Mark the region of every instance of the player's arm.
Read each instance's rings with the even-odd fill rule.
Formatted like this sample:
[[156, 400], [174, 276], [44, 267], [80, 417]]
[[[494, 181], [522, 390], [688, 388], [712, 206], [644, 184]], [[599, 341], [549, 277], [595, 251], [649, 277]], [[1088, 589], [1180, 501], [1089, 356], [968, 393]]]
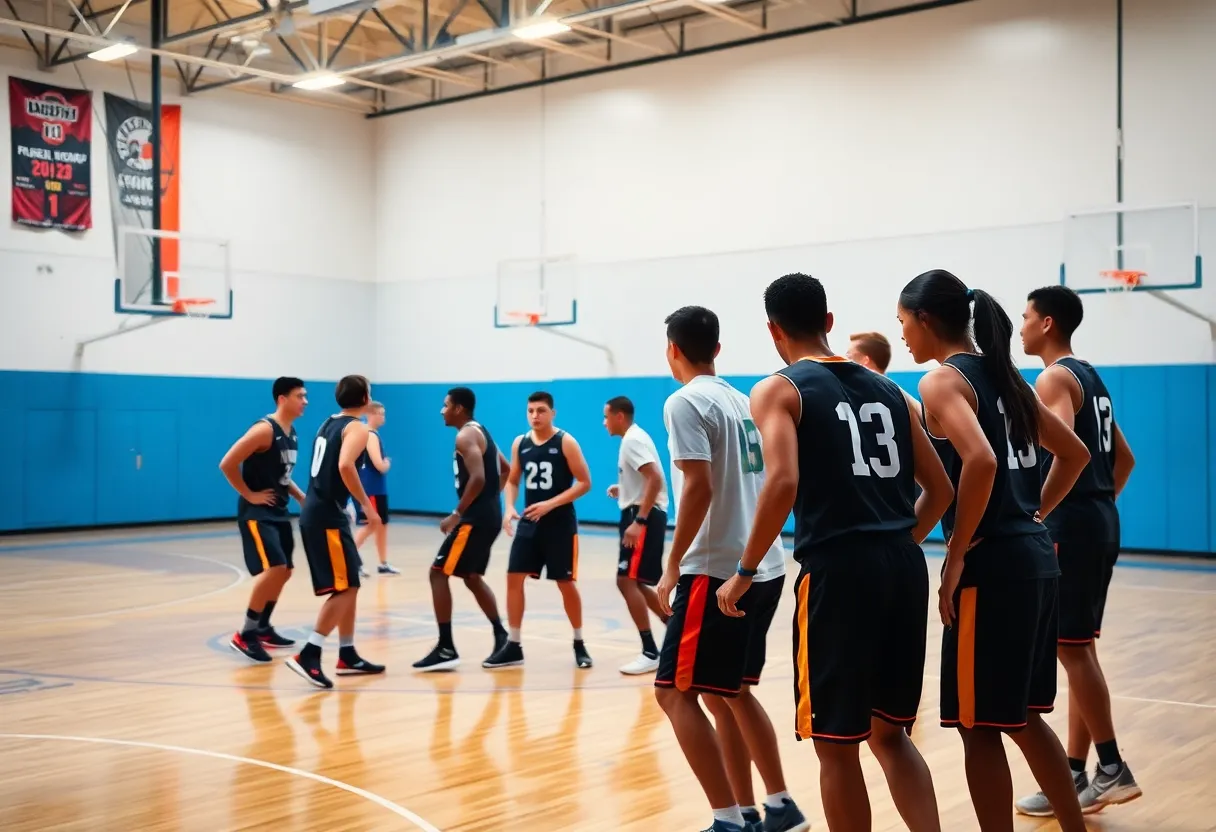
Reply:
[[947, 562], [956, 561], [960, 570], [963, 557], [969, 548], [990, 499], [997, 468], [998, 460], [980, 425], [974, 409], [967, 397], [969, 385], [956, 371], [939, 368], [922, 377], [919, 386], [924, 409], [931, 414], [959, 456], [962, 463], [957, 492], [955, 523], [951, 537], [947, 544]]
[[1035, 383], [1036, 392], [1043, 404], [1060, 418], [1070, 430], [1075, 430], [1075, 415], [1081, 392], [1080, 387], [1075, 378], [1065, 367], [1053, 365], [1041, 372]]
[[780, 534], [795, 504], [799, 482], [798, 446], [797, 427], [802, 405], [799, 391], [783, 376], [772, 375], [757, 383], [750, 392], [750, 414], [760, 434], [763, 450], [765, 479], [758, 496], [753, 524], [741, 558], [744, 569], [755, 570]]
[[516, 509], [519, 488], [522, 472], [519, 449], [523, 437], [520, 435], [513, 441], [510, 466], [506, 479], [505, 492], [505, 504], [504, 523], [509, 523], [510, 519], [518, 516]]
[[461, 456], [468, 473], [468, 480], [463, 494], [453, 514], [461, 516], [466, 512], [481, 493], [486, 483], [484, 467], [484, 454], [473, 432], [462, 428], [458, 433], [456, 439], [456, 452]]
[[501, 493], [507, 483], [511, 469], [511, 464], [499, 449], [498, 451], [499, 481], [499, 492]]
[[244, 435], [233, 444], [220, 461], [219, 467], [232, 488], [245, 500], [254, 504], [266, 504], [274, 502], [274, 490], [270, 489], [256, 493], [248, 489], [241, 476], [240, 470], [242, 463], [252, 455], [269, 449], [273, 441], [273, 429], [267, 421], [259, 421], [248, 429]]
[[306, 498], [305, 492], [298, 487], [294, 481], [290, 481], [287, 486], [287, 488], [291, 496], [296, 500], [298, 504], [302, 506]]
[[378, 435], [369, 431], [367, 443], [367, 449], [368, 455], [374, 467], [381, 473], [387, 473], [390, 467], [390, 461], [383, 456], [381, 443]]
[[663, 485], [658, 459], [651, 456], [646, 445], [636, 440], [626, 440], [624, 450], [625, 463], [642, 476], [645, 482], [638, 506], [638, 518], [645, 518], [653, 508]]
[[1045, 519], [1067, 495], [1090, 460], [1090, 453], [1083, 442], [1063, 419], [1041, 399], [1036, 399], [1038, 410], [1039, 444], [1054, 455], [1054, 459], [1043, 482], [1040, 501], [1040, 518]]
[[918, 544], [923, 542], [940, 520], [954, 499], [954, 490], [947, 473], [922, 424], [915, 399], [905, 391], [904, 395], [909, 407], [909, 414], [913, 443], [914, 476], [922, 491], [915, 504], [916, 524], [912, 535]]
[[1115, 496], [1118, 497], [1126, 485], [1129, 479], [1135, 464], [1135, 459], [1129, 444], [1117, 423], [1113, 423], [1112, 427], [1114, 446], [1114, 454], [1113, 473], [1115, 492]]
[[356, 465], [357, 461], [367, 446], [369, 432], [364, 422], [352, 421], [344, 428], [338, 463], [339, 473], [353, 500], [362, 507], [364, 514], [369, 525], [374, 525], [380, 522], [379, 515], [363, 488]]
[[562, 451], [571, 472], [574, 481], [570, 487], [547, 501], [551, 509], [571, 503], [588, 492], [591, 487], [591, 477], [589, 469], [580, 445], [570, 434], [566, 433], [562, 438]]

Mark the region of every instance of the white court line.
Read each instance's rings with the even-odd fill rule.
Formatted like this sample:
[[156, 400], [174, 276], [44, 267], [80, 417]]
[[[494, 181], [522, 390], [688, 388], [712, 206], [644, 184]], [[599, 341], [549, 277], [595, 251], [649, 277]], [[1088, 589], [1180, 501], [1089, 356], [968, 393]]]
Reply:
[[114, 610], [70, 616], [64, 616], [47, 618], [43, 617], [37, 619], [39, 624], [46, 623], [109, 617], [134, 612], [144, 611], [180, 605], [204, 599], [230, 590], [246, 582], [248, 575], [232, 564], [202, 556], [178, 553], [160, 552], [161, 556], [184, 558], [216, 564], [230, 570], [236, 574], [236, 580], [226, 586], [197, 595], [148, 605], [121, 608]]
[[[1216, 710], [1216, 704], [1199, 703], [1193, 702], [1119, 695], [1111, 693], [1109, 698], [1142, 703], [1212, 710]], [[1057, 697], [1068, 692], [1068, 686], [1060, 683], [1057, 687]], [[924, 678], [940, 681], [940, 676], [932, 674], [925, 674]]]
[[256, 766], [278, 771], [318, 782], [353, 794], [378, 805], [403, 818], [424, 832], [442, 832], [439, 829], [411, 811], [378, 795], [355, 786], [311, 772], [256, 759], [200, 749], [147, 742], [104, 738], [60, 735], [0, 733], [0, 739], [48, 740], [115, 745], [189, 754]]
[[1170, 587], [1166, 587], [1155, 585], [1131, 584], [1125, 584], [1111, 583], [1112, 589], [1145, 590], [1172, 593], [1203, 595], [1216, 595], [1216, 590], [1194, 589], [1190, 589]]

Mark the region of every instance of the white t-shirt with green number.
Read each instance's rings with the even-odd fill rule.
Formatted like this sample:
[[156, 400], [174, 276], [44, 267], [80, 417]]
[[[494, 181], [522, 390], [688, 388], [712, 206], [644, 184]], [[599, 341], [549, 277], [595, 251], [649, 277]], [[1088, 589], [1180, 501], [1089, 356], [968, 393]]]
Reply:
[[[707, 516], [680, 565], [681, 574], [706, 574], [714, 578], [728, 579], [734, 574], [752, 528], [759, 493], [764, 481], [764, 462], [759, 432], [751, 418], [749, 398], [719, 377], [701, 374], [670, 396], [664, 405], [664, 420], [669, 436], [669, 448], [672, 461], [671, 480], [678, 514], [684, 479], [676, 465], [677, 461], [700, 460], [710, 462], [713, 495]], [[763, 558], [754, 580], [760, 582], [783, 576], [786, 570], [784, 548], [779, 536]]]

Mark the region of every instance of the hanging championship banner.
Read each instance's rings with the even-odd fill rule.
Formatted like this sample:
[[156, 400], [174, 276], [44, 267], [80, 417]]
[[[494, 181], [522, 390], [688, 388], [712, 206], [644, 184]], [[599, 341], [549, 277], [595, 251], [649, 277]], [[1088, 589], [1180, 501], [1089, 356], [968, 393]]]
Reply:
[[[106, 93], [104, 98], [111, 204], [114, 221], [115, 245], [119, 245], [118, 227], [125, 226], [150, 229], [154, 227], [152, 211], [154, 198], [151, 105]], [[181, 111], [179, 105], [162, 105], [160, 124], [161, 166], [160, 188], [161, 200], [160, 230], [172, 232], [179, 231], [179, 171]], [[124, 252], [128, 269], [138, 268], [137, 273], [150, 275], [154, 283], [165, 275], [175, 285], [178, 270], [179, 242], [174, 237], [160, 239], [160, 276], [154, 274], [152, 237], [127, 237], [128, 245], [140, 249]], [[132, 291], [143, 291], [133, 284]], [[127, 298], [128, 303], [137, 298]]]
[[91, 165], [92, 107], [90, 91], [60, 88], [10, 76], [9, 87], [12, 169], [12, 219], [18, 224], [75, 231], [91, 228]]

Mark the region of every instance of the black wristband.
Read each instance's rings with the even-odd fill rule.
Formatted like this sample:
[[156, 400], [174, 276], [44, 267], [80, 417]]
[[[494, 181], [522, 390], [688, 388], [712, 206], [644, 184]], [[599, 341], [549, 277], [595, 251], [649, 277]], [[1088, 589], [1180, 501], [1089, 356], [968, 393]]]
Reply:
[[648, 515], [643, 515], [638, 513], [633, 520], [633, 523], [645, 526], [648, 521]]

